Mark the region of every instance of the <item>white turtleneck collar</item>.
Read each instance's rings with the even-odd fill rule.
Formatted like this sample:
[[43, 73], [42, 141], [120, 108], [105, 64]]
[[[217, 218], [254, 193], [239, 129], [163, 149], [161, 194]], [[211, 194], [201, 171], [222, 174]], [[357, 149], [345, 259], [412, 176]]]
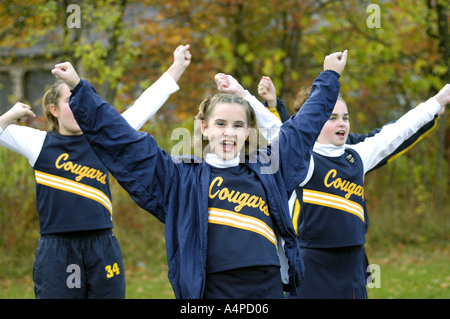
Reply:
[[[231, 167], [238, 166], [240, 162], [240, 153], [234, 158], [230, 160], [225, 160], [213, 153], [208, 153], [205, 157], [205, 161], [210, 165], [217, 168], [226, 168]], [[334, 157], [339, 157], [344, 153], [345, 149], [345, 144], [341, 146], [336, 146], [332, 144], [322, 144], [315, 142], [313, 151], [317, 153], [325, 156]]]
[[317, 142], [316, 141], [314, 146], [313, 151], [321, 155], [325, 156], [334, 157], [338, 157], [342, 155], [344, 153], [345, 149], [345, 144], [341, 146], [337, 146], [332, 144], [321, 144]]
[[239, 154], [234, 158], [230, 160], [225, 160], [213, 153], [207, 153], [205, 157], [205, 161], [210, 165], [217, 168], [225, 168], [238, 166], [240, 162], [240, 154]]

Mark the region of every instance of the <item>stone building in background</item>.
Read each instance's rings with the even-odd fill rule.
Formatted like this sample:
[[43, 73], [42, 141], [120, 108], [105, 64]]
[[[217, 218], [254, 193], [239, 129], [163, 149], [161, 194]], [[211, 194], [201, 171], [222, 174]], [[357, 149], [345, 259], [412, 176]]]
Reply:
[[45, 44], [38, 45], [24, 49], [0, 49], [0, 57], [10, 57], [11, 63], [4, 65], [0, 65], [0, 115], [5, 112], [17, 102], [22, 102], [31, 106], [33, 110], [38, 116], [43, 114], [41, 102], [44, 94], [54, 80], [54, 76], [51, 73], [52, 68], [58, 61], [50, 59], [45, 54]]

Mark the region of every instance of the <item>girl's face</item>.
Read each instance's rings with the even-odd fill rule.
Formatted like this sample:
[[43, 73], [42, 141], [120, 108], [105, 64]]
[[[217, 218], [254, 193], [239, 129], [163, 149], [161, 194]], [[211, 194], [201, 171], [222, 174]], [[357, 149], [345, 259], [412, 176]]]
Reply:
[[62, 84], [60, 89], [61, 91], [61, 95], [58, 101], [58, 106], [51, 105], [50, 109], [54, 117], [58, 119], [59, 127], [59, 133], [62, 135], [81, 135], [82, 132], [74, 117], [72, 112], [69, 106], [69, 98], [71, 94], [69, 87], [65, 84]]
[[323, 144], [332, 144], [338, 146], [344, 145], [347, 139], [350, 129], [349, 116], [346, 104], [342, 101], [338, 100], [328, 121], [324, 125], [320, 134], [317, 140], [318, 143]]
[[234, 103], [220, 103], [215, 106], [207, 121], [203, 120], [201, 130], [203, 136], [209, 140], [210, 151], [225, 160], [233, 159], [242, 149], [249, 134], [249, 131], [247, 123], [247, 117], [244, 109], [240, 104]]

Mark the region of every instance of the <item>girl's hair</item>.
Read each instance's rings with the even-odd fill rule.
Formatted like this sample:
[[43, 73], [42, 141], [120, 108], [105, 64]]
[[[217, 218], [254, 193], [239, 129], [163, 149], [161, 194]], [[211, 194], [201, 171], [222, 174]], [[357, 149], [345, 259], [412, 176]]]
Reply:
[[[297, 94], [293, 105], [293, 109], [296, 114], [301, 107], [306, 101], [309, 97], [310, 92], [312, 88], [312, 86], [305, 86], [307, 87], [302, 87]], [[341, 101], [345, 103], [346, 104], [345, 100], [342, 98], [341, 94], [339, 94], [337, 100], [337, 101]]]
[[64, 82], [58, 78], [53, 84], [49, 90], [43, 95], [42, 103], [44, 114], [48, 121], [48, 129], [50, 130], [59, 131], [58, 119], [54, 117], [50, 110], [50, 107], [52, 104], [59, 108], [59, 100], [61, 96], [62, 92], [61, 87]]
[[301, 88], [297, 94], [293, 106], [293, 110], [296, 114], [298, 111], [308, 98], [312, 87], [311, 86], [307, 86], [305, 87], [301, 87]]
[[[207, 153], [209, 141], [205, 138], [203, 136], [201, 132], [201, 121], [208, 121], [215, 107], [220, 104], [227, 103], [238, 104], [242, 106], [246, 114], [247, 118], [246, 122], [250, 132], [245, 144], [245, 156], [254, 149], [256, 149], [258, 144], [258, 130], [256, 116], [250, 104], [244, 99], [236, 95], [225, 93], [217, 93], [219, 94], [212, 95], [204, 99], [200, 104], [198, 113], [195, 117], [196, 122], [194, 130], [194, 149], [198, 151], [200, 146], [203, 155]], [[252, 140], [252, 143], [248, 142]]]

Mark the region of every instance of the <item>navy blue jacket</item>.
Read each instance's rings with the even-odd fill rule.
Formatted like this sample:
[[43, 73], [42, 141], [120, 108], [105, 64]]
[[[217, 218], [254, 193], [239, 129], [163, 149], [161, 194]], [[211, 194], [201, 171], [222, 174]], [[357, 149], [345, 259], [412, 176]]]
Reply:
[[[138, 205], [152, 214], [165, 224], [165, 237], [169, 276], [176, 298], [202, 298], [205, 282], [207, 249], [208, 207], [208, 194], [210, 183], [210, 167], [204, 160], [192, 158], [182, 160], [174, 158], [158, 146], [154, 138], [149, 134], [135, 131], [110, 104], [104, 101], [87, 81], [83, 80], [73, 89], [69, 104], [77, 121], [96, 154], [119, 183], [131, 196]], [[306, 176], [314, 143], [324, 124], [330, 116], [336, 102], [339, 91], [339, 74], [333, 71], [325, 71], [320, 74], [313, 84], [310, 97], [298, 114], [283, 124], [278, 139], [265, 149], [260, 150], [246, 157], [245, 164], [257, 174], [266, 192], [269, 210], [273, 218], [277, 233], [285, 241], [284, 250], [289, 266], [289, 283], [284, 289], [293, 293], [303, 277], [303, 264], [297, 238], [289, 215], [288, 197], [297, 186]]]

